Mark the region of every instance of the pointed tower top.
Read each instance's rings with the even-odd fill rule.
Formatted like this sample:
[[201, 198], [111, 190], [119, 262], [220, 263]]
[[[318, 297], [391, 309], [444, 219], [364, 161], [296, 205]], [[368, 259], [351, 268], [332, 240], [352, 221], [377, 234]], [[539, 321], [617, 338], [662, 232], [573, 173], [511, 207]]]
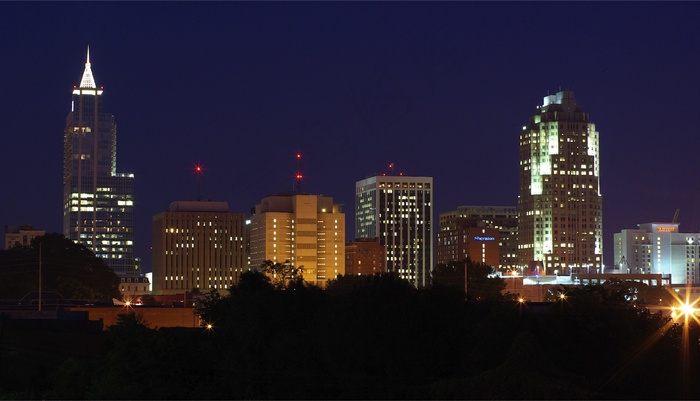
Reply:
[[80, 85], [80, 88], [96, 88], [96, 84], [92, 73], [91, 68], [89, 53], [89, 45], [87, 51], [87, 55], [84, 73], [83, 74]]

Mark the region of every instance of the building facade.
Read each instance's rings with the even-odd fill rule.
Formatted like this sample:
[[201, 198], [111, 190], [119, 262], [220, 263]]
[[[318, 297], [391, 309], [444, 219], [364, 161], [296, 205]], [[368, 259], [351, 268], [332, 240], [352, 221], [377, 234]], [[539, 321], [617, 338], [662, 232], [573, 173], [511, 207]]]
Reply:
[[438, 265], [442, 264], [446, 265], [451, 262], [464, 260], [468, 258], [477, 263], [481, 263], [498, 269], [500, 262], [500, 234], [498, 229], [494, 228], [488, 228], [483, 221], [464, 218], [460, 218], [455, 221], [454, 228], [441, 229], [437, 235], [436, 254], [437, 252], [436, 262]]
[[252, 211], [250, 227], [250, 266], [258, 269], [265, 261], [284, 263], [288, 260], [293, 266], [301, 268], [303, 277], [306, 282], [323, 287], [327, 285], [328, 281], [345, 274], [345, 217], [340, 204], [335, 204], [332, 197], [302, 193], [293, 191], [266, 197]]
[[63, 232], [66, 237], [89, 248], [119, 275], [138, 275], [137, 266], [134, 256], [134, 174], [118, 173], [116, 166], [116, 142], [117, 128], [113, 114], [102, 111], [103, 87], [98, 88], [92, 73], [88, 48], [86, 63], [80, 85], [73, 88], [71, 109], [66, 119], [64, 134], [63, 215]]
[[614, 234], [614, 252], [615, 270], [622, 274], [660, 274], [665, 277], [670, 275], [671, 284], [700, 284], [700, 233], [680, 233], [679, 228], [680, 223], [648, 223], [639, 225], [637, 229], [626, 229]]
[[[514, 206], [459, 206], [457, 210], [440, 213], [440, 232], [447, 230], [456, 230], [457, 226], [457, 220], [464, 218], [483, 222], [485, 228], [494, 228], [498, 230], [499, 261], [498, 264], [493, 266], [504, 272], [517, 270], [518, 262], [518, 240], [517, 236], [518, 230], [517, 208]], [[444, 263], [443, 258], [436, 263]]]
[[5, 226], [5, 236], [4, 249], [8, 249], [17, 246], [30, 246], [33, 239], [37, 237], [45, 235], [45, 230], [38, 229], [34, 229], [32, 225], [26, 224], [18, 226]]
[[346, 244], [345, 251], [345, 263], [346, 275], [370, 275], [386, 272], [386, 256], [384, 247], [380, 243], [379, 238], [370, 239], [360, 238]]
[[248, 270], [246, 255], [245, 213], [229, 212], [227, 202], [199, 201], [179, 201], [171, 203], [168, 210], [153, 217], [152, 243], [153, 247], [152, 257], [153, 265], [152, 284], [154, 293], [160, 295], [181, 294], [194, 289], [205, 292], [215, 289], [219, 292], [237, 284], [241, 273]]
[[520, 185], [518, 201], [518, 253], [520, 266], [548, 274], [563, 274], [580, 273], [586, 270], [601, 269], [603, 264], [603, 231], [602, 198], [600, 187], [599, 134], [580, 105], [576, 103], [573, 91], [561, 91], [553, 95], [547, 95], [520, 135]]
[[431, 272], [434, 266], [433, 251], [433, 228], [432, 224], [433, 202], [433, 177], [389, 176], [375, 176], [356, 182], [355, 202], [356, 212], [356, 238], [379, 238], [380, 244], [385, 248], [387, 272], [392, 272], [409, 281], [419, 289], [430, 285]]

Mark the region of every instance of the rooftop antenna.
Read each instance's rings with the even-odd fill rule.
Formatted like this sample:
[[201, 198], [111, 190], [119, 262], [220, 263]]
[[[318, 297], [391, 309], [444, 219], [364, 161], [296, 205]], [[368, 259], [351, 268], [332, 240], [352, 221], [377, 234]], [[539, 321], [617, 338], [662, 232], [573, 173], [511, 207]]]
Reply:
[[193, 169], [196, 175], [196, 184], [197, 196], [196, 200], [201, 202], [201, 193], [200, 178], [203, 173], [204, 169], [201, 163], [196, 163]]
[[388, 165], [389, 170], [389, 174], [393, 176], [394, 174], [394, 163], [392, 162], [391, 161]]
[[295, 186], [294, 191], [299, 192], [301, 191], [301, 181], [303, 177], [303, 176], [301, 172], [301, 161], [302, 157], [300, 152], [297, 152], [296, 154], [297, 168], [297, 172], [295, 176]]

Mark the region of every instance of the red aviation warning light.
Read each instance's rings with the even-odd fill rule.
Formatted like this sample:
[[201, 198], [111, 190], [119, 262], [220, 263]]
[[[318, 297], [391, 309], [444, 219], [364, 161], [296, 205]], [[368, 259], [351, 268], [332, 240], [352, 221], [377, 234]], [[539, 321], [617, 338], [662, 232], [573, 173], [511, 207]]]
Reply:
[[297, 192], [301, 192], [301, 181], [303, 177], [302, 173], [301, 172], [301, 162], [302, 156], [300, 152], [297, 152], [296, 155], [297, 168], [297, 172], [295, 176], [295, 181], [293, 186], [293, 190]]
[[204, 169], [202, 165], [200, 163], [196, 163], [198, 164], [195, 164], [193, 169], [195, 174], [196, 174], [197, 197], [197, 201], [201, 201], [201, 191], [200, 178], [203, 174]]

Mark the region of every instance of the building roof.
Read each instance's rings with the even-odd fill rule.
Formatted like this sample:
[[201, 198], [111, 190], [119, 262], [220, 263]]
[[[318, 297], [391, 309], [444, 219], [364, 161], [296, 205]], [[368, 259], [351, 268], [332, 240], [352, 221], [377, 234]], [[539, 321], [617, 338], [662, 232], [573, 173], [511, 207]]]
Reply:
[[96, 83], [92, 74], [90, 61], [89, 56], [89, 45], [87, 51], [87, 55], [84, 73], [83, 74], [80, 85], [80, 88], [96, 88]]
[[168, 211], [173, 212], [229, 212], [228, 203], [224, 201], [208, 201], [176, 201], [171, 203]]

